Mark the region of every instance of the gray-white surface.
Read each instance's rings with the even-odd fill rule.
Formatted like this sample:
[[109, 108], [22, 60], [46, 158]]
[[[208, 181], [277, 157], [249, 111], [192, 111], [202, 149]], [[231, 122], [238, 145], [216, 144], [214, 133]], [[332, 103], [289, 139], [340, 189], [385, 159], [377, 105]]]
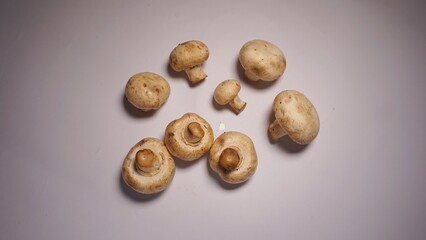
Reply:
[[[0, 239], [232, 239], [372, 239], [426, 239], [426, 29], [425, 1], [217, 1], [1, 1], [0, 10]], [[259, 164], [256, 174], [247, 183], [237, 187], [221, 184], [209, 169], [205, 157], [192, 164], [179, 162], [174, 180], [163, 194], [145, 197], [135, 193], [124, 184], [120, 176], [122, 160], [133, 145], [144, 137], [162, 137], [167, 124], [186, 112], [195, 112], [209, 121], [218, 137], [220, 123], [224, 123], [227, 130], [241, 131], [253, 139], [258, 153]], [[286, 140], [271, 144], [266, 130], [271, 118], [273, 96], [285, 88], [302, 91], [316, 105], [321, 121], [321, 129], [316, 141], [302, 149]], [[253, 84], [244, 79], [237, 61], [239, 48], [247, 41], [257, 38], [264, 39], [279, 45], [287, 57], [286, 73], [274, 84]], [[167, 103], [157, 112], [148, 115], [138, 112], [124, 100], [124, 87], [129, 77], [142, 70], [160, 74], [169, 81], [172, 91]], [[191, 39], [203, 40], [209, 47], [211, 55], [204, 68], [209, 77], [201, 85], [190, 87], [183, 74], [174, 73], [168, 66], [168, 54], [179, 43]], [[247, 108], [238, 116], [213, 104], [212, 95], [218, 82], [234, 77], [242, 82], [241, 98], [248, 102]]]

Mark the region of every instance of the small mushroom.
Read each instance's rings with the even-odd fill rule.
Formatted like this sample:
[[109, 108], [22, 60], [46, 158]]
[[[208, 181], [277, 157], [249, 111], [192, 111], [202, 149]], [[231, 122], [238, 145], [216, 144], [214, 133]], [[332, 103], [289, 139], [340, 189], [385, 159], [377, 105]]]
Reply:
[[170, 55], [170, 65], [172, 69], [178, 72], [185, 71], [189, 79], [192, 84], [196, 84], [204, 80], [207, 76], [202, 69], [201, 65], [208, 59], [209, 55], [209, 50], [207, 46], [203, 42], [195, 40], [191, 40], [180, 44], [173, 49]]
[[221, 134], [214, 142], [209, 153], [209, 163], [212, 170], [218, 174], [222, 180], [228, 183], [235, 184], [241, 183], [246, 181], [255, 173], [257, 166], [257, 156], [253, 142], [248, 136], [239, 132], [231, 131]]
[[240, 51], [239, 56], [239, 60], [243, 68], [244, 68], [246, 77], [251, 80], [254, 81], [262, 80], [267, 81], [273, 81], [279, 78], [283, 74], [286, 67], [286, 61], [285, 57], [283, 53], [278, 47], [271, 43], [267, 41], [261, 40], [253, 40], [244, 44]]
[[175, 164], [173, 159], [167, 150], [164, 144], [160, 139], [152, 138], [145, 138], [131, 148], [124, 161], [122, 167], [122, 177], [126, 184], [136, 191], [145, 194], [150, 194], [163, 191], [172, 181], [175, 173]]
[[208, 152], [214, 140], [213, 130], [207, 121], [195, 113], [186, 113], [181, 118], [174, 120], [167, 125], [165, 132], [165, 137], [164, 141], [167, 148], [172, 155], [184, 161], [193, 161], [199, 158]]
[[235, 80], [226, 80], [222, 82], [216, 87], [216, 88], [214, 92], [214, 99], [218, 104], [223, 105], [229, 104], [230, 107], [238, 114], [242, 111], [243, 111], [246, 106], [246, 102], [242, 101], [239, 97], [238, 94], [241, 88], [241, 86], [239, 82]]
[[131, 104], [137, 108], [144, 111], [157, 110], [165, 103], [168, 98], [170, 94], [170, 87], [167, 81], [161, 76], [157, 74], [148, 72], [143, 72], [136, 74], [129, 79], [126, 85], [125, 92], [126, 97]]
[[308, 144], [313, 141], [318, 134], [320, 126], [319, 118], [315, 108], [308, 98], [307, 98], [300, 92], [293, 90], [287, 90], [281, 92], [275, 97], [273, 105], [273, 110], [275, 114], [275, 120], [270, 125], [268, 131], [273, 140], [277, 140], [283, 136], [287, 135], [295, 142], [302, 145]]

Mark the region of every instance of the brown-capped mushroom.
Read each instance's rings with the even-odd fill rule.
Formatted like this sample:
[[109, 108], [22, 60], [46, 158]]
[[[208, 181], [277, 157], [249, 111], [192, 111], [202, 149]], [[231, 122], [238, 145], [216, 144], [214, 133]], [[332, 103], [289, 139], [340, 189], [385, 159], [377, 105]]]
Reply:
[[229, 104], [230, 107], [238, 114], [242, 111], [243, 111], [246, 106], [246, 102], [242, 101], [239, 97], [238, 94], [241, 88], [241, 86], [239, 82], [231, 79], [232, 80], [226, 80], [220, 83], [216, 88], [214, 92], [214, 99], [218, 104], [223, 105]]
[[157, 74], [149, 72], [142, 72], [134, 75], [129, 79], [126, 85], [125, 91], [125, 95], [130, 103], [137, 108], [144, 111], [157, 110], [165, 103], [168, 98], [170, 94], [170, 87], [168, 82], [161, 76]]
[[286, 61], [285, 57], [283, 53], [278, 47], [271, 43], [267, 41], [263, 40], [251, 40], [244, 44], [240, 51], [239, 56], [239, 60], [243, 68], [244, 68], [246, 77], [251, 80], [254, 81], [262, 80], [267, 81], [272, 81], [276, 80], [283, 74], [286, 67]]
[[242, 133], [234, 131], [222, 133], [214, 142], [209, 153], [209, 163], [211, 168], [215, 172], [227, 183], [236, 184], [247, 181], [255, 172], [257, 167], [257, 156], [253, 142], [248, 136]]
[[214, 140], [213, 130], [207, 121], [195, 113], [186, 113], [181, 118], [174, 120], [167, 125], [165, 132], [165, 137], [164, 141], [167, 148], [172, 155], [184, 161], [192, 161], [198, 159], [208, 152]]
[[185, 71], [189, 79], [192, 84], [196, 84], [204, 80], [207, 76], [203, 70], [201, 66], [209, 57], [209, 50], [207, 46], [203, 42], [196, 40], [192, 40], [180, 44], [171, 51], [170, 58], [170, 65], [172, 69], [178, 72]]
[[175, 173], [175, 164], [173, 159], [167, 150], [164, 144], [160, 139], [152, 138], [145, 138], [131, 148], [124, 161], [122, 167], [122, 177], [126, 184], [136, 191], [145, 194], [150, 194], [163, 191], [172, 181]]
[[281, 92], [275, 97], [273, 105], [273, 110], [275, 114], [275, 120], [270, 125], [268, 131], [273, 140], [277, 140], [283, 136], [287, 135], [295, 142], [303, 145], [308, 144], [314, 140], [318, 134], [320, 126], [319, 118], [315, 108], [308, 98], [298, 91], [292, 90], [286, 90]]

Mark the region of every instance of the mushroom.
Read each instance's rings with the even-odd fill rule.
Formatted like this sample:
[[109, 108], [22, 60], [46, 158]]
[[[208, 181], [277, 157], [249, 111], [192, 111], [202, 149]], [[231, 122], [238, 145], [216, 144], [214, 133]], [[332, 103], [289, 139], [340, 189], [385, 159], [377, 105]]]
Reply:
[[131, 104], [137, 108], [143, 111], [157, 110], [165, 103], [168, 98], [170, 94], [170, 87], [167, 81], [161, 76], [157, 74], [149, 72], [142, 72], [134, 75], [129, 79], [126, 85], [125, 92], [126, 97]]
[[202, 69], [201, 65], [208, 59], [209, 55], [209, 50], [207, 46], [203, 42], [195, 40], [191, 40], [180, 44], [171, 51], [170, 58], [170, 65], [172, 69], [178, 72], [185, 70], [190, 82], [193, 84], [197, 84], [206, 78], [207, 76]]
[[145, 194], [150, 194], [163, 191], [172, 181], [175, 173], [175, 164], [173, 159], [167, 150], [164, 144], [160, 139], [154, 138], [144, 138], [134, 146], [130, 150], [125, 159], [122, 166], [122, 177], [126, 184], [136, 191]]
[[253, 142], [248, 136], [239, 132], [231, 131], [221, 134], [214, 142], [209, 153], [209, 163], [212, 170], [218, 174], [222, 180], [228, 183], [235, 184], [241, 183], [246, 181], [255, 173], [257, 166], [257, 156]]
[[275, 120], [270, 125], [268, 131], [273, 140], [277, 140], [283, 136], [287, 135], [295, 142], [302, 145], [308, 144], [313, 141], [318, 134], [320, 126], [319, 118], [315, 108], [308, 98], [298, 91], [292, 90], [287, 90], [279, 93], [275, 98], [273, 104], [273, 110], [275, 114]]
[[210, 148], [213, 143], [214, 139], [213, 131], [210, 125], [205, 119], [194, 113], [186, 113], [181, 118], [174, 120], [167, 125], [165, 132], [165, 137], [164, 141], [167, 148], [172, 155], [184, 161], [193, 161], [199, 158], [209, 151]]
[[243, 68], [244, 68], [246, 77], [251, 80], [254, 81], [262, 80], [267, 81], [273, 81], [279, 78], [283, 74], [286, 67], [286, 61], [285, 57], [283, 53], [278, 47], [271, 43], [267, 41], [263, 40], [252, 40], [244, 44], [240, 51], [239, 56], [239, 60]]
[[238, 114], [242, 111], [243, 111], [246, 106], [246, 102], [242, 101], [239, 97], [238, 94], [241, 88], [241, 86], [239, 82], [235, 80], [226, 80], [222, 82], [216, 87], [216, 88], [214, 92], [214, 99], [218, 104], [223, 105], [229, 104], [230, 107]]

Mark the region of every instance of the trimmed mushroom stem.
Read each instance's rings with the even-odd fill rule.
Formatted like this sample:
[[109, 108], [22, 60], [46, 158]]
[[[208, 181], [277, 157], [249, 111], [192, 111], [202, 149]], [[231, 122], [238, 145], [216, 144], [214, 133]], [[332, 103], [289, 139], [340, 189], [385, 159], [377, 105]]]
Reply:
[[282, 137], [288, 134], [282, 129], [282, 128], [279, 124], [279, 123], [275, 118], [274, 122], [269, 125], [268, 131], [273, 140], [277, 140]]
[[185, 131], [184, 132], [184, 138], [190, 143], [198, 143], [204, 137], [205, 133], [200, 124], [196, 122], [191, 122], [187, 127]]
[[235, 149], [231, 148], [228, 148], [224, 149], [219, 158], [219, 165], [227, 171], [231, 171], [237, 168], [241, 161], [240, 157], [238, 153]]
[[143, 175], [156, 172], [159, 168], [160, 167], [160, 163], [156, 155], [149, 149], [144, 149], [140, 150], [136, 153], [135, 162], [137, 172]]
[[198, 65], [186, 70], [185, 71], [189, 79], [192, 84], [196, 84], [200, 82], [206, 78], [207, 76], [204, 72], [201, 67], [201, 65]]
[[245, 109], [246, 105], [246, 102], [242, 101], [239, 97], [238, 94], [234, 99], [229, 102], [229, 104], [234, 111], [238, 114]]

